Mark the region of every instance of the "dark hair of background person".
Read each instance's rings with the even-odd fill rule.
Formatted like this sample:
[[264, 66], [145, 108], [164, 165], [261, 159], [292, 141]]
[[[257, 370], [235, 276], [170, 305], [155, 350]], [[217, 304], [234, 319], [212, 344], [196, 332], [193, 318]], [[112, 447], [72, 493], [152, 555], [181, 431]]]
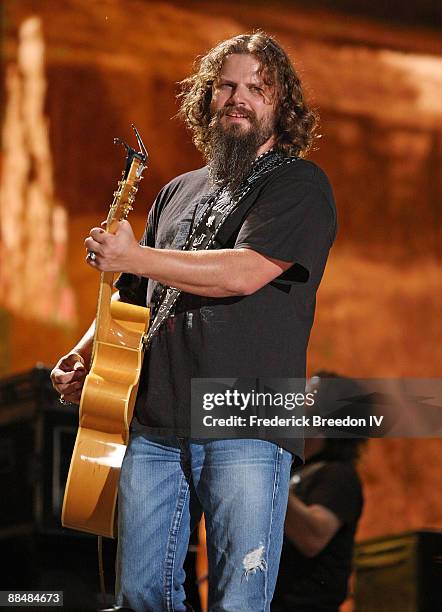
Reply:
[[[344, 437], [340, 438], [324, 438], [325, 445], [321, 453], [327, 456], [328, 459], [356, 463], [360, 458], [362, 452], [368, 441], [368, 438], [362, 437], [355, 437], [347, 438]], [[328, 379], [337, 379], [341, 390], [345, 390], [346, 396], [360, 396], [365, 394], [366, 390], [354, 380], [350, 378], [342, 376], [334, 372], [326, 371], [318, 371], [312, 376], [319, 379], [319, 391], [318, 398], [316, 403], [319, 407], [322, 414], [327, 413], [327, 396], [324, 390], [325, 385], [321, 384], [321, 380]], [[370, 407], [369, 402], [364, 405], [368, 411]]]

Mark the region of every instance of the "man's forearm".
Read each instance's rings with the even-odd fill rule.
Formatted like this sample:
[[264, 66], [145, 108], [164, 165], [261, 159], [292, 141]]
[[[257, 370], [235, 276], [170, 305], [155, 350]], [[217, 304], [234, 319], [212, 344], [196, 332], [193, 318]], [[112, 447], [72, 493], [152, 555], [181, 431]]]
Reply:
[[290, 493], [285, 524], [285, 532], [287, 536], [298, 549], [308, 557], [312, 557], [319, 553], [327, 544], [339, 528], [340, 524], [339, 520], [332, 512], [321, 506], [313, 505], [309, 506], [305, 504], [294, 495]]
[[247, 284], [243, 279], [253, 274], [254, 270], [247, 253], [242, 250], [226, 249], [214, 251], [177, 251], [169, 249], [162, 250], [148, 247], [139, 247], [133, 259], [134, 272], [139, 275], [148, 277], [165, 285], [175, 287], [186, 292], [209, 297], [226, 297], [234, 295], [243, 295], [247, 293]]
[[92, 354], [93, 344], [95, 329], [95, 319], [90, 327], [83, 336], [77, 343], [73, 348], [71, 352], [79, 354], [82, 358], [87, 368], [89, 368]]

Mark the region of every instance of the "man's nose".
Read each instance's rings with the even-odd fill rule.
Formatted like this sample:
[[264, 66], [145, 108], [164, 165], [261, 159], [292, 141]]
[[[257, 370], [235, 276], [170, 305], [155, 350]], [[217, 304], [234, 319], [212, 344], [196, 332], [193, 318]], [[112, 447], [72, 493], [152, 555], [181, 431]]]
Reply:
[[246, 103], [247, 98], [243, 89], [244, 88], [236, 87], [233, 90], [229, 100], [235, 104], [236, 105], [245, 105]]

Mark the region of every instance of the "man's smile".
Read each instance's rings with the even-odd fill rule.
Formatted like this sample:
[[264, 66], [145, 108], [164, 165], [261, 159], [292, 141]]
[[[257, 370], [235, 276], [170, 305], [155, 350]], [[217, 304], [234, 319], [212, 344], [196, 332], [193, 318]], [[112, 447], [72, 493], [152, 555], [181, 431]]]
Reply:
[[251, 112], [246, 109], [240, 109], [233, 107], [228, 107], [222, 112], [222, 117], [226, 117], [226, 119], [233, 122], [237, 122], [245, 120], [251, 121]]
[[248, 116], [246, 115], [234, 112], [228, 112], [230, 113], [226, 113], [226, 116], [233, 118], [247, 118], [248, 120]]

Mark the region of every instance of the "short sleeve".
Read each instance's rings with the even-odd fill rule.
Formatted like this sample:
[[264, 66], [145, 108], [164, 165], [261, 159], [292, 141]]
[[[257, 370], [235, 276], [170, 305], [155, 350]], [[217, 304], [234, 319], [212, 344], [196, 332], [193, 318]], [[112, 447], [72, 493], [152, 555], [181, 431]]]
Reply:
[[354, 467], [341, 462], [335, 462], [327, 465], [315, 474], [314, 481], [309, 491], [307, 503], [310, 505], [317, 504], [326, 508], [332, 512], [340, 519], [342, 523], [351, 523], [357, 521], [362, 511], [363, 500], [361, 483]]
[[[128, 273], [121, 273], [114, 285], [119, 291], [121, 301], [131, 303], [142, 306], [146, 306], [146, 301], [148, 278]], [[154, 205], [149, 214], [144, 233], [139, 243], [142, 246], [155, 247], [154, 214]]]
[[289, 174], [266, 186], [259, 199], [246, 218], [239, 232], [234, 248], [250, 248], [266, 256], [302, 266], [310, 274], [316, 259], [327, 253], [333, 241], [335, 230], [335, 214], [333, 196], [325, 191], [315, 180], [298, 180]]

